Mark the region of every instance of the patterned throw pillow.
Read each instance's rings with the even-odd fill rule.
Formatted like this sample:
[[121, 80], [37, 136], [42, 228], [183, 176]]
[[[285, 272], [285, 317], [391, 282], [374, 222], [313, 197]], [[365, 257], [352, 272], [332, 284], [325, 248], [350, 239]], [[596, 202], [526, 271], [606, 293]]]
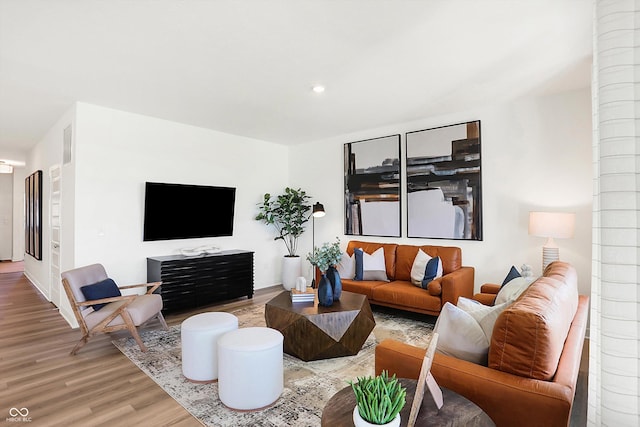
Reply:
[[355, 267], [355, 280], [361, 281], [365, 280], [372, 281], [388, 281], [388, 278], [386, 274], [386, 268], [384, 254], [384, 249], [381, 247], [372, 254], [368, 254], [360, 248], [354, 249]]

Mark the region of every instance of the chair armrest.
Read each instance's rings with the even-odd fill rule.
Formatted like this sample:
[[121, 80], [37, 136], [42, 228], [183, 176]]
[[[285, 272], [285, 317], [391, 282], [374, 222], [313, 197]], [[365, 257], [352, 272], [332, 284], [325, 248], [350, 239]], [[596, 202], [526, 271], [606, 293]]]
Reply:
[[486, 283], [481, 286], [480, 291], [482, 293], [492, 294], [497, 295], [501, 287], [502, 286], [498, 284]]
[[489, 306], [493, 306], [498, 293], [500, 289], [501, 285], [487, 283], [481, 286], [481, 292], [474, 295], [473, 299], [485, 305]]
[[123, 295], [121, 296], [111, 297], [94, 300], [88, 300], [81, 302], [76, 303], [77, 306], [81, 307], [85, 306], [89, 306], [97, 304], [103, 304], [120, 301], [129, 301], [129, 303], [135, 299], [135, 295]]
[[443, 276], [441, 282], [442, 290], [441, 307], [447, 302], [457, 305], [458, 297], [463, 296], [469, 298], [473, 298], [475, 267], [467, 267], [463, 266], [457, 270]]
[[146, 294], [150, 294], [154, 292], [161, 284], [163, 282], [154, 282], [150, 283], [138, 284], [134, 285], [120, 286], [119, 289], [130, 289], [140, 287], [144, 287], [151, 288], [147, 290]]

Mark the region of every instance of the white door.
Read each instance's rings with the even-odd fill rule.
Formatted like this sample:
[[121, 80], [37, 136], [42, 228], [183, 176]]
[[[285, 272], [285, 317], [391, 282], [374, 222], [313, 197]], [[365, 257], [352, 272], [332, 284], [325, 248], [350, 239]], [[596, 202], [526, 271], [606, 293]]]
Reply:
[[0, 174], [0, 260], [12, 260], [13, 232], [13, 217], [12, 213], [13, 209], [13, 174]]
[[60, 306], [61, 283], [60, 270], [60, 231], [61, 196], [60, 192], [61, 188], [61, 169], [59, 165], [55, 165], [50, 168], [49, 174], [50, 176], [49, 222], [50, 230], [50, 276], [51, 302], [58, 307]]

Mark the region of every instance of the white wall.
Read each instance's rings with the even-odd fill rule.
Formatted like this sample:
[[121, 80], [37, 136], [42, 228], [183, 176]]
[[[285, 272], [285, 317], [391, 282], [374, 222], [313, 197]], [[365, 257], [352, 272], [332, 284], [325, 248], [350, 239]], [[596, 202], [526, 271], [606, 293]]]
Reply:
[[24, 201], [24, 195], [25, 179], [27, 175], [25, 167], [14, 167], [13, 178], [13, 224], [12, 261], [20, 261], [24, 260], [25, 254], [25, 241], [24, 237], [25, 232]]
[[[288, 148], [284, 146], [196, 127], [83, 103], [77, 104], [73, 157], [73, 172], [63, 168], [63, 181], [67, 181], [71, 173], [75, 174], [74, 206], [73, 266], [79, 266], [97, 262], [102, 263], [111, 277], [119, 284], [142, 283], [146, 281], [146, 257], [177, 254], [181, 248], [211, 244], [226, 249], [242, 249], [254, 251], [255, 285], [257, 289], [280, 283], [280, 267], [285, 248], [282, 242], [273, 242], [274, 231], [253, 219], [264, 192], [281, 192], [288, 185]], [[226, 237], [146, 242], [142, 241], [144, 195], [145, 181], [236, 187], [234, 236]], [[63, 187], [63, 204], [67, 204]], [[63, 229], [66, 223], [63, 210]]]
[[[24, 254], [25, 268], [25, 273], [46, 298], [51, 299], [51, 287], [49, 271], [50, 255], [49, 241], [50, 237], [48, 222], [49, 218], [49, 170], [51, 166], [62, 163], [62, 151], [63, 129], [72, 122], [76, 110], [72, 106], [52, 127], [37, 145], [29, 152], [24, 173], [25, 177], [38, 170], [42, 170], [43, 174], [42, 191], [42, 260], [37, 260], [28, 254]], [[70, 308], [62, 291], [62, 299], [61, 310], [70, 314]], [[24, 183], [21, 192], [24, 198]]]
[[13, 235], [13, 174], [4, 174], [0, 174], [0, 260], [11, 260], [13, 257], [13, 243], [12, 245]]
[[[474, 266], [476, 270], [475, 288], [486, 282], [501, 283], [511, 265], [531, 264], [535, 274], [540, 274], [544, 239], [528, 235], [528, 212], [534, 210], [576, 211], [576, 234], [573, 239], [557, 240], [560, 250], [560, 258], [573, 264], [578, 269], [580, 294], [588, 294], [590, 289], [592, 177], [591, 172], [591, 99], [589, 87], [585, 89], [560, 94], [525, 98], [506, 104], [488, 106], [482, 109], [368, 130], [294, 147], [290, 151], [291, 184], [304, 189], [325, 207], [327, 214], [315, 222], [316, 245], [339, 237], [344, 247], [351, 238], [364, 240], [456, 246], [462, 247], [464, 265]], [[402, 163], [404, 168], [405, 132], [464, 122], [481, 119], [482, 180], [483, 198], [483, 241], [471, 241], [344, 236], [343, 212], [343, 144], [396, 133], [402, 133]], [[307, 233], [299, 246], [305, 255], [311, 248], [311, 236]], [[402, 196], [402, 229], [406, 237], [406, 203], [404, 190]]]

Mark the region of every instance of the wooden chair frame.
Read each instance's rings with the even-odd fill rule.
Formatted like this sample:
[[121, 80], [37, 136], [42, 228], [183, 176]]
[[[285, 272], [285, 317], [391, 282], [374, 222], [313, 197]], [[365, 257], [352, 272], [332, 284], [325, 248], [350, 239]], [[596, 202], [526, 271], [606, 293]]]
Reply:
[[[94, 300], [89, 300], [80, 302], [76, 300], [70, 285], [67, 280], [63, 278], [62, 281], [63, 286], [71, 303], [72, 309], [83, 335], [70, 354], [75, 355], [88, 341], [92, 337], [97, 333], [108, 333], [120, 330], [127, 329], [139, 345], [142, 352], [148, 351], [141, 339], [137, 329], [126, 307], [135, 300], [138, 295], [125, 295]], [[92, 328], [88, 328], [84, 317], [82, 314], [82, 308], [96, 304], [118, 302], [119, 300], [124, 302], [120, 307]], [[119, 289], [131, 289], [141, 287], [148, 287], [146, 294], [150, 295], [161, 285], [161, 281], [152, 283], [132, 285], [119, 287]], [[142, 326], [152, 319], [157, 318], [165, 331], [168, 328], [162, 312], [158, 310], [158, 313], [147, 320]], [[109, 323], [119, 316], [123, 317], [123, 324], [109, 326]]]

